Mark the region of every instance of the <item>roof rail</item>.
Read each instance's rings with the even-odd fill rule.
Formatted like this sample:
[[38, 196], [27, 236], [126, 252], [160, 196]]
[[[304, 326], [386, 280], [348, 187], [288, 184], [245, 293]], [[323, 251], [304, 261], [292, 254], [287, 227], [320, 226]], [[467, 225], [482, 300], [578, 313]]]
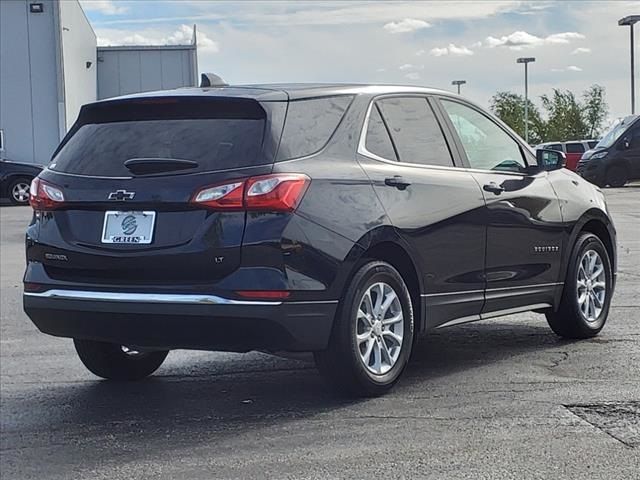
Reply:
[[228, 84], [219, 76], [215, 74], [211, 73], [201, 73], [201, 82], [200, 87], [204, 88], [209, 87], [217, 87], [228, 86]]

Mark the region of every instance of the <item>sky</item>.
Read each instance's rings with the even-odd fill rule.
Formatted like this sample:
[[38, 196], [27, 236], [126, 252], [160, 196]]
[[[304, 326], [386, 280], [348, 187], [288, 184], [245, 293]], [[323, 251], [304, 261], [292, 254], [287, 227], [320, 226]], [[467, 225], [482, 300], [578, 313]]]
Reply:
[[[101, 45], [152, 44], [177, 44], [191, 42], [193, 25], [197, 25], [199, 71], [216, 73], [229, 83], [314, 82], [347, 82], [408, 84], [450, 89], [452, 80], [467, 80], [461, 94], [487, 107], [495, 91], [524, 92], [524, 68], [515, 62], [518, 57], [536, 57], [536, 62], [529, 65], [529, 95], [537, 104], [541, 94], [549, 94], [553, 88], [568, 89], [579, 95], [595, 82], [605, 87], [611, 119], [630, 114], [630, 84], [629, 27], [618, 26], [617, 21], [624, 16], [640, 13], [640, 2], [623, 0], [595, 1], [568, 0], [564, 1], [298, 1], [110, 0], [80, 0]], [[640, 23], [636, 28], [636, 39], [640, 38]]]

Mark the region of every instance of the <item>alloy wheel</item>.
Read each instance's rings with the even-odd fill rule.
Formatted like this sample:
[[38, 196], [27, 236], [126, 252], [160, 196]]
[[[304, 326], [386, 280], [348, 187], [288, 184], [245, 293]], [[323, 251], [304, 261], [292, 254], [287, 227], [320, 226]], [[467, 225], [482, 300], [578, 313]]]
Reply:
[[368, 287], [362, 297], [357, 311], [356, 332], [357, 347], [361, 361], [368, 371], [374, 375], [384, 375], [396, 364], [402, 349], [404, 334], [404, 317], [400, 300], [395, 290], [385, 282], [378, 282]]
[[26, 203], [29, 199], [29, 194], [30, 184], [23, 182], [19, 182], [14, 185], [11, 191], [12, 198], [18, 203]]
[[604, 265], [601, 256], [594, 250], [588, 250], [582, 257], [578, 266], [577, 279], [577, 300], [579, 309], [582, 316], [587, 322], [595, 322], [599, 317], [604, 307], [606, 295], [606, 274]]

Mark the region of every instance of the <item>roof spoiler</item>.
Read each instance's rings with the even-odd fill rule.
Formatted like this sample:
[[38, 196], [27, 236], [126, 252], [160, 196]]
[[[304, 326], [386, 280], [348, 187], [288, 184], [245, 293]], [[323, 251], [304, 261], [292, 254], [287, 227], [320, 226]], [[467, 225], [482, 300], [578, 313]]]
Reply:
[[228, 84], [219, 76], [213, 73], [201, 73], [201, 82], [200, 87], [204, 88], [211, 87], [219, 87], [228, 86]]

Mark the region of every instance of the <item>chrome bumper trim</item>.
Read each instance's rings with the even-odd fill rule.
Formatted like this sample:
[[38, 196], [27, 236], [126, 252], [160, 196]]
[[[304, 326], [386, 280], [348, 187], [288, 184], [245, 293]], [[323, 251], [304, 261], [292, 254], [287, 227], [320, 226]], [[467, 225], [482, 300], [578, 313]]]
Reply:
[[136, 303], [179, 304], [218, 305], [276, 306], [283, 304], [281, 301], [241, 300], [235, 300], [213, 295], [199, 294], [172, 294], [113, 292], [85, 291], [73, 290], [54, 289], [43, 292], [24, 292], [25, 296], [44, 298], [75, 300], [127, 302]]

